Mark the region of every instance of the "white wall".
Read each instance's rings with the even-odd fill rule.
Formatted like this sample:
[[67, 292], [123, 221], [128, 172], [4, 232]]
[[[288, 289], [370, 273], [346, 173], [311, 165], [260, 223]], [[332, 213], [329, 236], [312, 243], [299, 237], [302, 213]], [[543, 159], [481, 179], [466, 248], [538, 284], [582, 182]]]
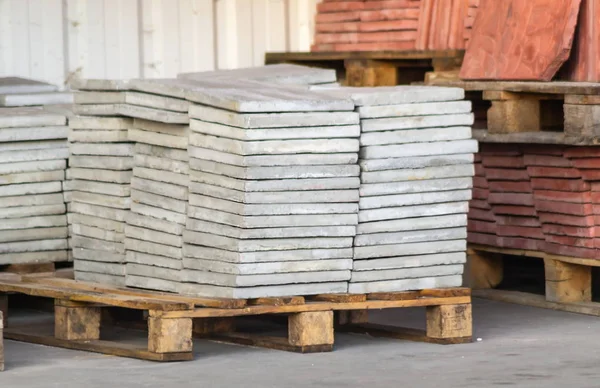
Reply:
[[264, 53], [268, 51], [308, 51], [312, 41], [314, 18], [317, 0], [0, 0], [0, 76], [20, 76], [43, 80], [63, 86], [71, 77], [98, 78], [173, 77], [180, 72], [185, 72], [261, 65], [264, 61]]

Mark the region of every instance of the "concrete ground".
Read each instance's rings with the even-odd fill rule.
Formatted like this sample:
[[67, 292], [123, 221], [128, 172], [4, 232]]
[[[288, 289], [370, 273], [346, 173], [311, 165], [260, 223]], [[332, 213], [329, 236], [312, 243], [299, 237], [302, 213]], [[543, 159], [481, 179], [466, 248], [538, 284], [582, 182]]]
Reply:
[[[375, 338], [360, 335], [336, 334], [336, 347], [333, 353], [299, 354], [199, 341], [195, 344], [196, 360], [189, 362], [164, 364], [6, 341], [6, 372], [0, 372], [0, 387], [23, 388], [178, 387], [225, 387], [291, 387], [361, 387], [365, 388], [410, 387], [428, 388], [517, 386], [522, 387], [599, 387], [600, 318], [475, 299], [474, 308], [475, 336], [482, 340], [471, 344], [446, 346]], [[424, 309], [400, 309], [373, 313], [374, 322], [416, 327], [423, 326]]]

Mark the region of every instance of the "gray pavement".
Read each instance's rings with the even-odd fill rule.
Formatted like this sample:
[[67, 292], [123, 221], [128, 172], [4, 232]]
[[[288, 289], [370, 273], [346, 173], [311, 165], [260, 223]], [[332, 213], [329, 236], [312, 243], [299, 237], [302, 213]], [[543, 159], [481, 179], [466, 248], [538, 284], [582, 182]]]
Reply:
[[[262, 387], [327, 387], [366, 387], [370, 388], [389, 387], [487, 387], [504, 386], [527, 387], [599, 387], [600, 318], [481, 300], [474, 301], [475, 336], [482, 340], [471, 344], [445, 346], [374, 338], [358, 335], [336, 334], [336, 349], [333, 353], [299, 354], [199, 341], [195, 343], [196, 359], [190, 362], [163, 364], [6, 341], [6, 372], [0, 372], [0, 387], [36, 388], [105, 387], [133, 388], [142, 387]], [[405, 326], [420, 327], [424, 324], [424, 312], [421, 308], [380, 311], [372, 314], [372, 321], [380, 323], [397, 323]]]

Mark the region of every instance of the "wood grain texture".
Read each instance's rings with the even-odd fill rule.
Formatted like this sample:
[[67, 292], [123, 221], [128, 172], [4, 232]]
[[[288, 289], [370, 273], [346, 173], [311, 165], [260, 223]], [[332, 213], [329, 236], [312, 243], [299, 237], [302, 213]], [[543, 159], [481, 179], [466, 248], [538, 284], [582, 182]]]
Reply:
[[591, 291], [592, 281], [592, 274], [591, 267], [563, 262], [558, 260], [544, 259], [545, 274], [546, 282], [546, 300], [552, 302], [570, 303], [571, 302], [590, 302], [592, 295]]
[[318, 312], [309, 312], [293, 314], [288, 317], [288, 329], [289, 343], [296, 346], [329, 345], [334, 343], [334, 336], [333, 315], [333, 311], [322, 311]]
[[563, 70], [561, 78], [572, 81], [589, 82], [600, 82], [600, 0], [582, 0], [582, 4], [574, 43], [570, 58], [565, 64]]
[[472, 337], [472, 309], [471, 304], [461, 304], [459, 305], [431, 306], [427, 308], [427, 336], [433, 338], [451, 338]]
[[193, 328], [192, 319], [188, 318], [167, 319], [154, 317], [148, 317], [148, 351], [156, 353], [179, 353], [192, 351], [192, 330]]
[[100, 308], [96, 307], [68, 307], [60, 305], [58, 299], [55, 308], [55, 338], [65, 340], [98, 340], [100, 337]]
[[491, 1], [481, 1], [469, 47], [466, 53], [460, 75], [463, 80], [507, 80], [550, 81], [569, 56], [573, 42], [581, 0], [519, 0]]

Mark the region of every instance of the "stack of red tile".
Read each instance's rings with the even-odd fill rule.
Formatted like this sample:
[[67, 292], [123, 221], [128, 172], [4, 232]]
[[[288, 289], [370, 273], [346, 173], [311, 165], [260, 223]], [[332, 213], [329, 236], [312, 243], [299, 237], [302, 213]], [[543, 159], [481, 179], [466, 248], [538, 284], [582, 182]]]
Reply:
[[390, 50], [411, 50], [415, 48], [419, 15], [420, 0], [356, 0], [352, 1], [338, 0], [324, 0], [317, 6], [315, 42], [311, 49], [315, 51], [367, 51]]
[[464, 49], [465, 45], [464, 30], [464, 26], [468, 10], [469, 0], [421, 0], [418, 35], [416, 43], [416, 48], [420, 50], [435, 50], [458, 49]]
[[600, 149], [593, 147], [568, 147], [562, 146], [481, 144], [477, 174], [469, 218], [469, 242], [508, 248], [543, 251], [552, 254], [588, 258], [600, 258], [600, 236], [595, 229], [600, 219]]
[[463, 35], [465, 42], [465, 48], [467, 47], [472, 34], [472, 30], [477, 12], [479, 6], [480, 0], [468, 0], [468, 6], [466, 18], [464, 20], [464, 30]]

